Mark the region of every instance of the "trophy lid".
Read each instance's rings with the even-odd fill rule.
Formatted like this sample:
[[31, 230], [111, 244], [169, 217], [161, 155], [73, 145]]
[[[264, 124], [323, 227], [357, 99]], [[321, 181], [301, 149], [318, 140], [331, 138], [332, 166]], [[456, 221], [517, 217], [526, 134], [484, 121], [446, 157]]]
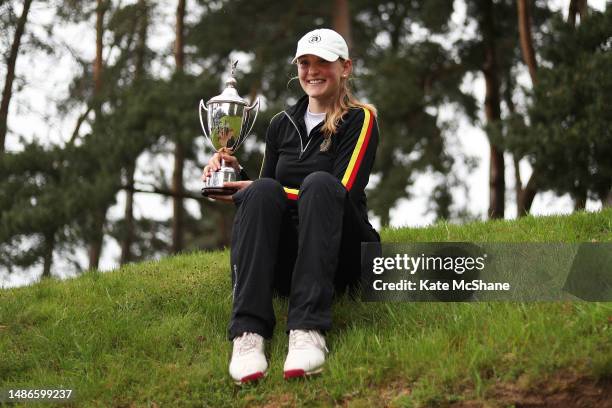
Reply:
[[221, 94], [211, 98], [206, 104], [207, 106], [213, 103], [235, 103], [247, 106], [248, 102], [239, 95], [236, 89], [237, 82], [234, 76], [236, 66], [238, 61], [232, 61], [230, 64], [231, 68], [231, 72], [230, 77], [225, 81], [226, 87]]

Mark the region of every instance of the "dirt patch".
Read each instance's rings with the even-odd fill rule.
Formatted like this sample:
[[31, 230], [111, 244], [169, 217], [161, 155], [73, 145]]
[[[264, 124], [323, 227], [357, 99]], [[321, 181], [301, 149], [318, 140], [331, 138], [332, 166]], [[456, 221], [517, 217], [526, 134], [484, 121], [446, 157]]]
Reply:
[[[522, 377], [511, 383], [497, 383], [489, 387], [483, 399], [469, 399], [451, 403], [438, 400], [431, 405], [423, 405], [444, 408], [563, 408], [612, 408], [612, 376], [598, 381], [593, 378], [570, 372], [559, 372], [553, 375], [535, 382], [531, 381], [526, 377]], [[398, 400], [411, 394], [410, 384], [401, 380], [397, 380], [380, 387], [372, 387], [377, 389], [376, 393], [360, 390], [345, 394], [340, 400], [333, 402], [325, 397], [311, 404], [316, 406], [355, 407], [391, 407], [404, 406]], [[267, 408], [278, 408], [299, 406], [298, 402], [292, 393], [279, 394], [260, 406]], [[472, 388], [466, 388], [457, 395], [473, 395]]]
[[400, 379], [386, 384], [384, 387], [378, 387], [378, 392], [373, 394], [371, 393], [366, 393], [366, 395], [361, 395], [361, 391], [356, 391], [351, 393], [345, 394], [341, 400], [335, 402], [334, 407], [338, 408], [385, 407], [393, 407], [392, 402], [402, 397], [410, 395], [410, 389], [408, 384]]
[[612, 408], [612, 378], [605, 378], [599, 380], [569, 372], [559, 372], [548, 378], [531, 384], [526, 384], [525, 379], [520, 379], [515, 383], [499, 383], [492, 386], [487, 392], [484, 400], [460, 401], [449, 406], [453, 408], [492, 408], [512, 406], [519, 408], [545, 408], [549, 407], [560, 408]]
[[262, 405], [262, 408], [288, 408], [297, 406], [297, 402], [294, 395], [287, 393], [281, 394], [268, 401], [266, 404]]

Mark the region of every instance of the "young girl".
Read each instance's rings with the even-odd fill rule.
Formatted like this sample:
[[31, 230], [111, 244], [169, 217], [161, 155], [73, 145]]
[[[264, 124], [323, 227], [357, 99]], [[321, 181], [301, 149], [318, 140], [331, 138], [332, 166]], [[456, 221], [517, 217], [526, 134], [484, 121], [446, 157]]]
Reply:
[[[289, 378], [315, 374], [322, 371], [327, 351], [324, 335], [332, 326], [331, 307], [334, 293], [358, 283], [360, 276], [360, 243], [379, 241], [379, 236], [369, 223], [365, 192], [375, 156], [378, 140], [376, 112], [372, 106], [358, 102], [350, 92], [347, 82], [353, 68], [345, 40], [333, 30], [318, 29], [308, 33], [299, 40], [293, 63], [297, 62], [299, 82], [306, 95], [293, 106], [273, 117], [267, 131], [265, 154], [259, 179], [224, 184], [239, 189], [233, 196], [214, 196], [218, 200], [233, 202], [237, 208], [232, 234], [231, 253], [231, 270], [233, 286], [233, 307], [229, 329], [229, 339], [233, 341], [233, 351], [229, 368], [230, 374], [237, 384], [259, 379], [265, 375], [268, 365], [264, 352], [264, 340], [272, 336], [275, 320], [272, 299], [274, 291], [289, 298], [287, 325], [289, 336], [288, 354], [284, 366], [284, 377]], [[221, 158], [239, 170], [239, 164], [233, 156], [216, 153], [204, 169], [204, 179], [220, 167]]]

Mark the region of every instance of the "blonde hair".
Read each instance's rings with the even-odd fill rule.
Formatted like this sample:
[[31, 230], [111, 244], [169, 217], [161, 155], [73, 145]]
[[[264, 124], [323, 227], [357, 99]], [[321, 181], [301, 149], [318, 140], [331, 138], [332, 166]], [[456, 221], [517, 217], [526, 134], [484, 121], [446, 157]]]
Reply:
[[[322, 128], [324, 137], [329, 139], [337, 130], [337, 128], [344, 115], [352, 108], [363, 108], [368, 109], [376, 118], [377, 110], [373, 105], [360, 102], [353, 94], [349, 85], [349, 78], [342, 77], [340, 80], [340, 87], [338, 96], [331, 107], [330, 111], [328, 111]], [[339, 59], [340, 61], [344, 61], [343, 59]]]

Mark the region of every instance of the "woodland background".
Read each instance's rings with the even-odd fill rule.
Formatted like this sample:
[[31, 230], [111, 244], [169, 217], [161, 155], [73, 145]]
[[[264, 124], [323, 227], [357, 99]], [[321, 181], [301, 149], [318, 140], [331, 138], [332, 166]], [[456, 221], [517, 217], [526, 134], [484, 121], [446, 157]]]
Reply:
[[[391, 211], [399, 200], [409, 198], [416, 174], [430, 173], [434, 184], [427, 209], [436, 219], [464, 222], [481, 216], [454, 202], [454, 189], [476, 188], [490, 191], [487, 218], [503, 218], [511, 204], [519, 216], [528, 214], [537, 193], [570, 194], [578, 211], [589, 199], [612, 206], [612, 53], [612, 8], [607, 2], [604, 12], [589, 7], [586, 0], [570, 0], [566, 10], [555, 10], [548, 1], [473, 0], [383, 1], [347, 0], [322, 1], [206, 0], [0, 1], [1, 102], [0, 107], [0, 281], [16, 271], [30, 270], [43, 277], [98, 268], [105, 242], [114, 241], [120, 248], [119, 265], [179, 252], [223, 248], [229, 244], [234, 208], [201, 198], [184, 177], [199, 173], [211, 153], [202, 136], [197, 118], [198, 101], [219, 94], [232, 56], [241, 60], [237, 74], [240, 94], [251, 100], [257, 95], [264, 101], [250, 141], [239, 151], [240, 160], [252, 177], [257, 175], [263, 152], [262, 139], [271, 117], [302, 94], [290, 63], [297, 39], [315, 27], [333, 27], [347, 38], [355, 64], [354, 89], [359, 97], [377, 106], [382, 140], [368, 194], [369, 207], [382, 226], [389, 225]], [[17, 62], [18, 58], [43, 56], [70, 58], [78, 68], [68, 82], [68, 92], [48, 96], [55, 116], [44, 118], [50, 123], [59, 118], [75, 118], [70, 130], [58, 141], [48, 141], [44, 131], [34, 139], [15, 132], [10, 124], [20, 113], [10, 102], [34, 84], [26, 82]], [[450, 153], [449, 144], [456, 122], [439, 119], [443, 109], [449, 106], [487, 134], [490, 152], [488, 185], [468, 186], [457, 168], [473, 169], [472, 158]], [[166, 221], [135, 216], [134, 196], [157, 195], [172, 203], [172, 215]], [[93, 59], [84, 56], [58, 33], [79, 25], [89, 25], [95, 36]], [[152, 36], [164, 23], [160, 10], [170, 7], [175, 11], [172, 37], [161, 50], [152, 46]], [[485, 78], [484, 105], [466, 90], [477, 77]], [[458, 5], [465, 7], [466, 17], [461, 28], [450, 22], [451, 16]], [[122, 196], [123, 216], [115, 220], [107, 214]], [[44, 11], [53, 18], [44, 23], [30, 17], [32, 10]], [[527, 161], [533, 171], [522, 175], [519, 161]], [[522, 86], [517, 78], [528, 71], [530, 86]], [[506, 180], [508, 167], [513, 169], [513, 180]], [[7, 137], [16, 141], [8, 149]]]

